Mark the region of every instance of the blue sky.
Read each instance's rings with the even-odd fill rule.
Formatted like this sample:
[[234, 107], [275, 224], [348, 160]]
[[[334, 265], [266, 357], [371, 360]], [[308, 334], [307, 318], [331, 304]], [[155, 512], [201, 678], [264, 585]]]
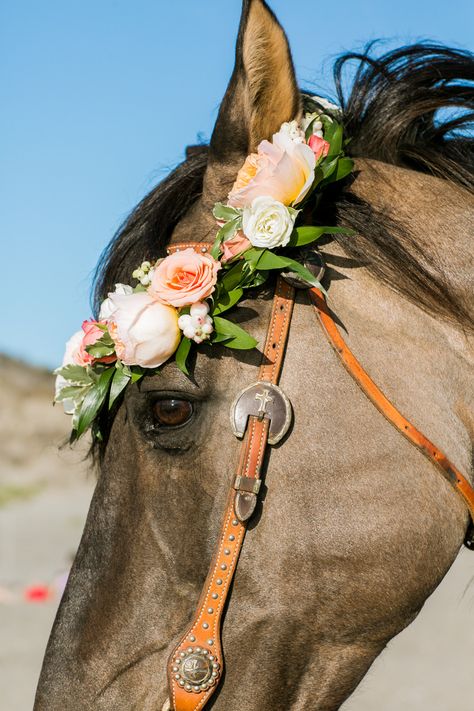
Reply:
[[[196, 142], [198, 134], [208, 139], [233, 65], [234, 44], [240, 12], [240, 0], [93, 0], [3, 0], [0, 7], [0, 232], [2, 244], [3, 292], [8, 297], [1, 311], [0, 351], [51, 367], [61, 361], [64, 342], [90, 313], [89, 292], [95, 262], [123, 219], [143, 195], [182, 158], [185, 145]], [[361, 47], [368, 39], [389, 38], [391, 46], [426, 37], [472, 50], [473, 0], [454, 0], [448, 4], [439, 0], [342, 0], [332, 3], [318, 3], [314, 0], [274, 0], [270, 3], [289, 35], [299, 81], [307, 85], [311, 80], [322, 93], [331, 94], [330, 72], [332, 61], [340, 52]]]

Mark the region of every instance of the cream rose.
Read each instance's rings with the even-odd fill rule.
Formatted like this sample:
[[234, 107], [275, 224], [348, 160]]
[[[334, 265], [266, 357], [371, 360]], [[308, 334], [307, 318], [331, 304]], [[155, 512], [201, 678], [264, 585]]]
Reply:
[[109, 317], [109, 332], [115, 343], [117, 356], [125, 365], [137, 365], [147, 368], [156, 368], [165, 362], [177, 349], [181, 336], [178, 324], [178, 315], [176, 309], [153, 300], [149, 294], [144, 292], [128, 294], [109, 294], [112, 311]]
[[316, 160], [312, 149], [303, 142], [293, 139], [293, 133], [284, 127], [279, 132], [273, 135], [272, 142], [265, 140], [259, 144], [257, 153], [249, 156], [240, 170], [234, 185], [229, 195], [229, 205], [236, 207], [248, 207], [256, 197], [272, 195], [274, 199], [288, 206], [297, 204], [302, 201], [312, 187], [314, 181]]
[[192, 247], [176, 252], [163, 259], [155, 268], [152, 277], [151, 284], [148, 291], [151, 297], [165, 304], [169, 304], [178, 308], [190, 305], [203, 300], [213, 293], [217, 279], [217, 273], [221, 266], [211, 255], [195, 252]]
[[296, 210], [293, 215], [284, 204], [268, 196], [255, 197], [250, 206], [245, 208], [243, 212], [243, 232], [253, 246], [271, 249], [287, 245], [294, 228]]
[[[99, 317], [100, 320], [108, 320], [113, 309], [113, 306], [109, 298], [106, 298], [102, 303], [100, 308]], [[133, 289], [131, 286], [119, 283], [115, 284], [115, 294], [129, 294], [133, 293]]]

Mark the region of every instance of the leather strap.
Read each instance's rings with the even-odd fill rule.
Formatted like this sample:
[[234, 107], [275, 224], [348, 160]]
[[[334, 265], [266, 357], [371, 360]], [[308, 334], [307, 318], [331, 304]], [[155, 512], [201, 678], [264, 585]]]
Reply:
[[[265, 416], [250, 415], [242, 446], [237, 472], [232, 478], [231, 487], [220, 533], [209, 571], [193, 619], [170, 657], [168, 664], [168, 676], [172, 711], [197, 711], [205, 706], [216, 688], [222, 676], [224, 665], [221, 637], [222, 617], [244, 539], [247, 523], [255, 508], [261, 481], [261, 473], [268, 440], [270, 420]], [[294, 288], [278, 277], [269, 325], [258, 380], [276, 385], [281, 371], [294, 302]], [[178, 245], [177, 249], [190, 246], [203, 251], [209, 246], [202, 245]]]
[[345, 342], [332, 317], [322, 293], [317, 288], [311, 288], [310, 295], [324, 333], [346, 369], [361, 388], [364, 393], [389, 422], [423, 453], [437, 468], [461, 496], [468, 508], [474, 522], [474, 489], [467, 480], [441, 450], [426, 437], [408, 420], [404, 417], [386, 397], [363, 368]]

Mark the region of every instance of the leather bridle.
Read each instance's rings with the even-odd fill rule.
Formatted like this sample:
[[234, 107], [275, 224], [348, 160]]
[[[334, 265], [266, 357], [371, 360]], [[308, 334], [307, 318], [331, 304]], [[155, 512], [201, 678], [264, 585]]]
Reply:
[[[234, 433], [243, 439], [240, 457], [236, 473], [232, 478], [229, 494], [216, 547], [195, 613], [171, 655], [168, 664], [168, 674], [171, 710], [176, 711], [196, 711], [203, 709], [216, 689], [222, 676], [224, 664], [221, 636], [222, 618], [245, 535], [247, 524], [255, 509], [261, 484], [261, 473], [267, 447], [283, 439], [291, 422], [291, 403], [278, 386], [295, 299], [295, 288], [280, 275], [277, 280], [270, 321], [263, 351], [257, 382], [243, 390], [233, 403], [231, 416]], [[321, 292], [315, 288], [308, 288], [309, 295], [324, 333], [345, 367], [367, 396], [384, 416], [393, 425], [429, 459], [462, 497], [471, 514], [471, 524], [465, 543], [470, 548], [474, 548], [474, 489], [444, 454], [405, 418], [384, 395], [367, 374], [345, 343], [332, 317]], [[190, 247], [203, 252], [210, 250], [210, 245], [192, 243], [169, 246], [169, 253]]]

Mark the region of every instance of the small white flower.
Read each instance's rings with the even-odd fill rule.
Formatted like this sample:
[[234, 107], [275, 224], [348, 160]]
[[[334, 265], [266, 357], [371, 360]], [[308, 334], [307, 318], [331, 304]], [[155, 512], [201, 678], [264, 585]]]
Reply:
[[296, 120], [292, 121], [283, 123], [279, 131], [289, 136], [291, 140], [297, 143], [305, 143], [305, 135], [299, 124]]
[[209, 338], [210, 335], [214, 330], [211, 317], [208, 315], [209, 311], [209, 305], [205, 302], [197, 302], [190, 307], [190, 314], [181, 315], [178, 320], [178, 326], [183, 332], [184, 336], [192, 340], [198, 344]]
[[190, 308], [190, 312], [191, 316], [196, 317], [203, 317], [203, 318], [207, 316], [209, 312], [209, 305], [205, 302], [197, 302], [192, 304]]
[[[99, 315], [99, 320], [108, 320], [115, 308], [109, 298], [106, 298], [103, 302], [100, 308]], [[116, 283], [114, 293], [116, 294], [129, 295], [133, 293], [133, 289], [131, 286], [119, 283]]]
[[323, 138], [323, 134], [322, 130], [315, 130], [314, 132], [313, 130], [313, 135], [314, 135], [320, 138]]
[[132, 277], [140, 281], [143, 277], [144, 275], [144, 271], [140, 268], [136, 268], [132, 273]]
[[243, 215], [243, 232], [253, 246], [270, 249], [287, 245], [294, 228], [297, 211], [291, 211], [282, 203], [269, 196], [261, 196], [255, 198], [250, 206], [244, 208]]

